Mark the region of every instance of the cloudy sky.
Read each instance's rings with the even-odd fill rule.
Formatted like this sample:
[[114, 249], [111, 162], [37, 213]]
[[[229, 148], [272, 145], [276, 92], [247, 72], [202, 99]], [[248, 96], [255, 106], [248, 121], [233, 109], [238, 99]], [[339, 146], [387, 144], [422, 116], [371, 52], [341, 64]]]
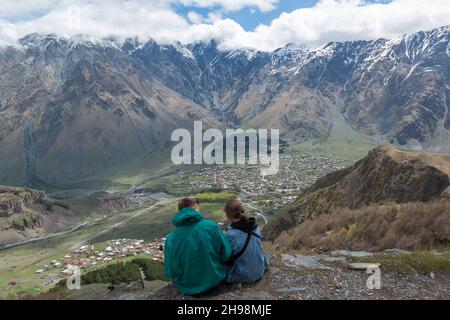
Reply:
[[66, 36], [77, 34], [85, 34], [97, 39], [114, 36], [121, 40], [132, 37], [138, 37], [142, 42], [152, 38], [159, 42], [166, 43], [178, 40], [184, 43], [200, 40], [216, 39], [224, 49], [245, 48], [255, 48], [261, 50], [273, 50], [288, 43], [301, 43], [316, 47], [332, 41], [338, 41], [382, 38], [390, 38], [407, 33], [429, 29], [450, 24], [450, 0], [241, 0], [47, 0], [0, 0], [0, 45], [14, 45], [19, 38], [30, 33], [53, 33]]

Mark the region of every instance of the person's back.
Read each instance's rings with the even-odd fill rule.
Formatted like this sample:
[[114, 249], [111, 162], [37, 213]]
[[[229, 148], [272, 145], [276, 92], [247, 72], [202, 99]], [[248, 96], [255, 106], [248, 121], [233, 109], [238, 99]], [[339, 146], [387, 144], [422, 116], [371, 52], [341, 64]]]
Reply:
[[168, 235], [165, 248], [165, 274], [172, 279], [173, 282], [182, 293], [188, 295], [196, 295], [204, 292], [219, 285], [226, 278], [226, 272], [223, 264], [229, 259], [231, 252], [231, 248], [229, 243], [216, 223], [212, 221], [204, 219], [203, 215], [192, 207], [183, 207], [181, 204], [181, 209], [175, 216], [173, 220], [176, 229]]
[[228, 273], [226, 281], [230, 283], [240, 282], [247, 283], [252, 283], [260, 280], [267, 269], [269, 265], [269, 261], [263, 251], [261, 229], [257, 226], [254, 218], [248, 218], [245, 214], [241, 203], [237, 200], [232, 200], [227, 203], [225, 210], [227, 216], [231, 221], [231, 228], [225, 235], [229, 239], [232, 249], [231, 264], [228, 268]]

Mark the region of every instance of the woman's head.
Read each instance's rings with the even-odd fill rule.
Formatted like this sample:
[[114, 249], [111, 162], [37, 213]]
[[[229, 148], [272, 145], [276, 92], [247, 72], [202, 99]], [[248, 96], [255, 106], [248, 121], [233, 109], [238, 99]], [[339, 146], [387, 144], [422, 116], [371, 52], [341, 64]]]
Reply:
[[245, 214], [245, 210], [244, 207], [240, 201], [236, 199], [230, 199], [226, 204], [224, 210], [226, 215], [228, 219], [232, 221], [241, 220], [248, 220], [248, 216]]

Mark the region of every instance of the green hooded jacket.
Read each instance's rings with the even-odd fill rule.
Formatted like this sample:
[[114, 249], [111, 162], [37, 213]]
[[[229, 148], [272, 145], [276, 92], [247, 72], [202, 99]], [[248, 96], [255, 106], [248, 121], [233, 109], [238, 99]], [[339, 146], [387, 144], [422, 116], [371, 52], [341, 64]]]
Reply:
[[176, 214], [172, 221], [177, 228], [167, 236], [165, 247], [165, 275], [171, 278], [173, 282], [182, 293], [186, 295], [196, 295], [204, 292], [219, 285], [226, 278], [226, 272], [223, 265], [230, 258], [231, 252], [231, 247], [228, 241], [216, 223], [210, 220], [204, 219], [203, 214], [191, 208], [185, 208]]

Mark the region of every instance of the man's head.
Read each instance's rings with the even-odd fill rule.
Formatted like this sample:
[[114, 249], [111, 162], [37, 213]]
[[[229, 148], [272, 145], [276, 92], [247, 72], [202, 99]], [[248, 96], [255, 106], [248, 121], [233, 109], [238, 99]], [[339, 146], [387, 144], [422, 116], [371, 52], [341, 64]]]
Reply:
[[185, 208], [191, 208], [197, 211], [199, 211], [199, 203], [198, 199], [192, 198], [184, 198], [183, 200], [182, 198], [178, 204], [178, 210], [181, 210]]

